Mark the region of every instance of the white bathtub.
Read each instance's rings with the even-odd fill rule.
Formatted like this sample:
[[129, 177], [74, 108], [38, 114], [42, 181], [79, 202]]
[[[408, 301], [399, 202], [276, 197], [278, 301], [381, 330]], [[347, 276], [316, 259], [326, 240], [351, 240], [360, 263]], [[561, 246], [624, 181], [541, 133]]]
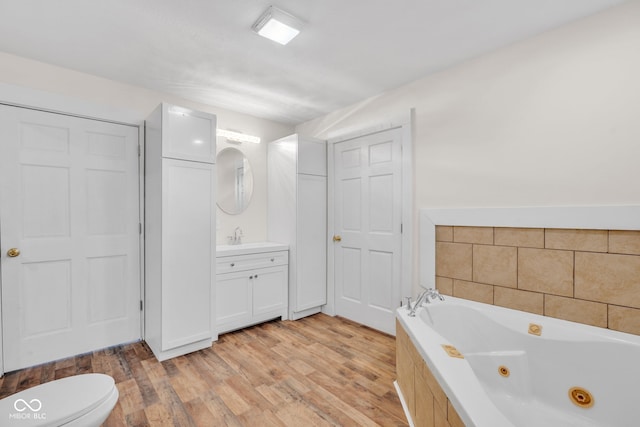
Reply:
[[[632, 335], [445, 296], [445, 301], [435, 301], [418, 310], [415, 317], [409, 317], [406, 309], [400, 308], [397, 313], [398, 318], [456, 410], [467, 426], [491, 427], [510, 426], [526, 427], [605, 426], [640, 426], [640, 337]], [[452, 345], [463, 355], [463, 359], [451, 357], [443, 350], [443, 345]], [[584, 404], [580, 407], [571, 401], [569, 390], [575, 387], [580, 388], [573, 395]], [[540, 325], [541, 336], [528, 333], [530, 324]], [[593, 405], [587, 408], [582, 406], [590, 399], [582, 390], [590, 392]], [[501, 367], [508, 369], [509, 375], [505, 377], [498, 372]]]

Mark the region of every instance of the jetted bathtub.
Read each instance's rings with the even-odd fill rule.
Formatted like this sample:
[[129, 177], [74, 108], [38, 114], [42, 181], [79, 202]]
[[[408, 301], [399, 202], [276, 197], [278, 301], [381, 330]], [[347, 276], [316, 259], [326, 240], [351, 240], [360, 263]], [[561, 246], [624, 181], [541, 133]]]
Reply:
[[[640, 426], [640, 337], [632, 335], [446, 296], [446, 301], [433, 301], [417, 310], [415, 317], [409, 317], [406, 308], [398, 308], [397, 317], [466, 426], [493, 427], [507, 426], [534, 427]], [[464, 358], [453, 357], [457, 350]], [[443, 345], [452, 346], [447, 353]]]

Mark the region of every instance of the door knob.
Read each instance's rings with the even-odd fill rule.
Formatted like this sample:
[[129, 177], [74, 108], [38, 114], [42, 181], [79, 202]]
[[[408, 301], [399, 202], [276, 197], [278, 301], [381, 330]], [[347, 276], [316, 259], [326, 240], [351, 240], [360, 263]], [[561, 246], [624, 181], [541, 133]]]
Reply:
[[340, 242], [342, 239], [340, 235], [334, 235], [333, 237], [333, 241], [336, 242]]
[[10, 248], [7, 252], [7, 256], [10, 257], [16, 257], [20, 255], [20, 250], [16, 248]]

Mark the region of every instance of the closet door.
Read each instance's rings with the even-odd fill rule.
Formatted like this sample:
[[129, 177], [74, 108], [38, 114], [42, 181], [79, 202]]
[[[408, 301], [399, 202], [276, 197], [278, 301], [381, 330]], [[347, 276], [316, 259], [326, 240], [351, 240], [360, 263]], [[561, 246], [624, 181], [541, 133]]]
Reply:
[[9, 371], [139, 339], [141, 330], [139, 302], [140, 298], [139, 221], [138, 128], [15, 107], [0, 106], [0, 219], [2, 274], [2, 313], [4, 370]]
[[395, 128], [335, 144], [334, 179], [334, 235], [341, 239], [334, 239], [334, 262], [336, 314], [390, 334], [395, 334], [395, 310], [399, 305], [401, 297], [400, 293], [402, 254], [401, 216], [402, 212], [402, 154], [401, 150], [402, 134], [401, 129]]
[[213, 164], [163, 158], [162, 163], [162, 252], [162, 351], [211, 338], [211, 288], [213, 273], [214, 248], [212, 244], [215, 229], [214, 170]]

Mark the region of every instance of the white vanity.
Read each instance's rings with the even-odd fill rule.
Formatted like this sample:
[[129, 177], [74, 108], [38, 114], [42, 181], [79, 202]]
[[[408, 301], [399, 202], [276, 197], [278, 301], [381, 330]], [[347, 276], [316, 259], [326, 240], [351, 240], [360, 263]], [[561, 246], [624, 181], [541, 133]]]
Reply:
[[216, 250], [216, 283], [215, 287], [216, 315], [216, 333], [223, 333], [280, 317], [285, 321], [288, 311], [288, 245], [267, 242], [233, 245], [217, 245]]

